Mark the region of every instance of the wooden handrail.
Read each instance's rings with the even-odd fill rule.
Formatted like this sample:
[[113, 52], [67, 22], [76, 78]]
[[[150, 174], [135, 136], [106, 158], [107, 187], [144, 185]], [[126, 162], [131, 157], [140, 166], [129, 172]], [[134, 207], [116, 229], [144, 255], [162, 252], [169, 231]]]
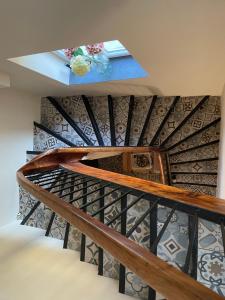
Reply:
[[90, 167], [82, 164], [81, 159], [89, 153], [101, 151], [133, 152], [138, 151], [143, 152], [143, 149], [127, 148], [110, 148], [104, 147], [103, 149], [95, 148], [74, 148], [51, 150], [37, 157], [20, 169], [17, 173], [17, 178], [20, 185], [35, 197], [64, 218], [68, 222], [76, 227], [84, 234], [90, 237], [94, 242], [107, 251], [121, 263], [140, 277], [150, 286], [164, 296], [167, 300], [222, 300], [223, 298], [212, 291], [154, 255], [139, 245], [135, 242], [128, 239], [72, 205], [61, 200], [55, 195], [28, 180], [25, 175], [41, 169], [49, 169], [61, 166], [74, 171], [129, 187], [169, 199], [178, 201], [192, 206], [196, 206], [225, 215], [225, 207], [223, 200], [212, 197], [194, 193], [152, 182]]
[[141, 153], [153, 150], [157, 152], [157, 149], [150, 147], [93, 147], [89, 148], [61, 148], [48, 151], [36, 157], [29, 163], [20, 169], [26, 174], [35, 169], [54, 167], [60, 165], [71, 170], [95, 177], [101, 179], [106, 179], [109, 181], [129, 187], [174, 201], [184, 204], [203, 209], [225, 216], [225, 200], [212, 196], [194, 192], [187, 190], [154, 182], [108, 171], [95, 168], [82, 164], [82, 158], [90, 153], [99, 152], [119, 152], [117, 153], [126, 152], [137, 152]]

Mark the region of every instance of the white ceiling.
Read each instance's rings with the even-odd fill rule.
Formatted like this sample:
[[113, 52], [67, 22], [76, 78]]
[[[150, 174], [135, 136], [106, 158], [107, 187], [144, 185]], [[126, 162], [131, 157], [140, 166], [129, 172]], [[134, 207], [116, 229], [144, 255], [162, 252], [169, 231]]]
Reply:
[[[143, 94], [154, 93], [166, 95], [196, 95], [205, 94], [220, 95], [225, 81], [225, 0], [103, 0], [6, 0], [2, 0], [0, 12], [0, 72], [6, 72], [10, 75], [12, 87], [28, 91], [40, 95], [69, 95], [78, 93], [95, 94]], [[114, 39], [120, 40], [150, 74], [149, 78], [138, 79], [121, 82], [114, 82], [83, 86], [67, 87], [60, 83], [47, 78], [6, 60], [10, 58], [30, 54]]]

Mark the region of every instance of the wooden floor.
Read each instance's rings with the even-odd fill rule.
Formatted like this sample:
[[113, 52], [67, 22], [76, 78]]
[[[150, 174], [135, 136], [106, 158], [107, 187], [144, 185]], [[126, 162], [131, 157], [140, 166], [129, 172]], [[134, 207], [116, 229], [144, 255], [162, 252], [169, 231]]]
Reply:
[[74, 251], [62, 249], [62, 241], [51, 238], [44, 237], [44, 231], [34, 228], [26, 226], [22, 226], [16, 222], [0, 228], [0, 300], [68, 300], [72, 299], [77, 300], [112, 300], [130, 300], [135, 298], [124, 295], [118, 293], [118, 282], [109, 278], [98, 276], [96, 266], [86, 263], [79, 262], [79, 253]]

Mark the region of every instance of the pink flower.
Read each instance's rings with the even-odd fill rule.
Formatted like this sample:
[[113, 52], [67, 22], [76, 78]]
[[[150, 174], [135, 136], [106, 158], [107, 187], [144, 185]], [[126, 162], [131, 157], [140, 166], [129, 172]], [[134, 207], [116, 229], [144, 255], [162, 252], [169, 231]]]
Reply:
[[66, 48], [68, 49], [64, 49], [64, 52], [66, 56], [70, 59], [72, 58], [74, 51], [78, 50], [76, 49], [78, 48]]
[[89, 55], [93, 55], [101, 53], [104, 48], [104, 44], [103, 42], [101, 43], [91, 44], [86, 46], [86, 49]]

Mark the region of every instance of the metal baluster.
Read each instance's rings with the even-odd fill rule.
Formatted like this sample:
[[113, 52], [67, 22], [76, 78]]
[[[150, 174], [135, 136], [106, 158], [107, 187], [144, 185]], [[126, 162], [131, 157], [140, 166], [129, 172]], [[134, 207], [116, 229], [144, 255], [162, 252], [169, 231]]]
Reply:
[[158, 243], [159, 243], [164, 233], [167, 228], [172, 217], [176, 209], [177, 205], [174, 205], [176, 206], [172, 209], [171, 210], [169, 215], [161, 230], [151, 246], [151, 248], [150, 248], [152, 252], [156, 251]]
[[[70, 223], [67, 222], [66, 224], [66, 228], [64, 237], [64, 241], [63, 248], [67, 248], [68, 244], [69, 233], [70, 229]], [[71, 195], [70, 194], [70, 199], [71, 201], [72, 193], [74, 190], [74, 189], [73, 185], [70, 189]], [[74, 184], [75, 178], [71, 178], [70, 176], [71, 186], [73, 182]]]
[[57, 169], [42, 171], [41, 171], [38, 173], [28, 175], [25, 177], [31, 181], [37, 180], [41, 177], [40, 176], [42, 177], [49, 176], [50, 172], [52, 174], [54, 174], [62, 172], [62, 170], [57, 168]]
[[126, 233], [126, 237], [130, 237], [130, 236], [136, 229], [141, 222], [144, 221], [145, 218], [149, 215], [151, 211], [155, 206], [158, 202], [160, 200], [156, 200], [148, 209], [137, 221], [133, 227]]
[[[102, 187], [107, 187], [111, 185], [111, 183], [109, 183], [95, 190], [93, 190], [89, 192], [86, 193], [85, 196], [91, 195], [91, 194], [96, 192], [102, 189]], [[77, 201], [81, 199], [82, 197], [83, 199], [83, 195], [79, 197], [71, 200], [69, 203], [72, 203]]]
[[[87, 186], [87, 188], [92, 187], [90, 186], [94, 186], [100, 183], [101, 181], [102, 180], [98, 181], [97, 181]], [[79, 190], [74, 190], [74, 193], [73, 191], [72, 196], [76, 193], [82, 191], [83, 189], [83, 185], [82, 188], [78, 189]], [[76, 198], [72, 200], [69, 202], [72, 203], [78, 200], [78, 198]], [[81, 185], [83, 183], [78, 183], [80, 184], [75, 184], [74, 187], [77, 186]], [[68, 194], [63, 195], [63, 197], [70, 195], [72, 193], [68, 193]]]
[[[98, 250], [99, 250], [98, 255], [98, 275], [103, 275], [103, 262], [104, 256], [103, 258], [104, 252], [103, 254], [103, 249], [99, 247]], [[105, 186], [100, 188], [100, 196], [99, 205], [101, 209], [104, 206], [105, 200], [104, 196], [105, 192], [105, 188], [106, 188]], [[104, 219], [105, 215], [104, 210], [100, 212], [99, 220], [103, 223], [104, 223]]]
[[100, 200], [104, 197], [107, 196], [112, 193], [120, 189], [120, 187], [118, 187], [112, 190], [113, 191], [108, 192], [103, 196], [101, 196], [90, 202], [88, 202], [88, 203], [81, 206], [80, 205], [80, 209], [84, 209], [90, 205], [91, 205], [96, 202]]
[[197, 278], [197, 262], [198, 234], [198, 217], [196, 213], [194, 216], [189, 216], [189, 244], [187, 253], [184, 265], [182, 269], [183, 272], [188, 273], [189, 273], [190, 266], [191, 260], [192, 258], [192, 263], [191, 276], [195, 278]]
[[128, 205], [127, 207], [122, 210], [121, 211], [121, 212], [112, 219], [105, 224], [108, 226], [109, 226], [121, 216], [124, 212], [128, 210], [138, 202], [142, 198], [147, 194], [145, 193], [142, 194]]
[[[49, 236], [49, 234], [51, 230], [52, 225], [54, 221], [56, 215], [55, 212], [52, 212], [49, 223], [46, 230], [45, 236]], [[66, 180], [66, 176], [65, 175], [63, 176], [62, 185], [64, 185]]]
[[45, 236], [49, 236], [49, 234], [51, 230], [52, 225], [55, 217], [55, 212], [52, 212], [49, 223], [47, 227], [46, 234], [45, 232]]
[[59, 174], [62, 175], [67, 172], [64, 171], [66, 170], [60, 170], [59, 172], [49, 173], [45, 175], [47, 176], [43, 176], [40, 180], [33, 180], [33, 183], [38, 184], [46, 181], [46, 182], [50, 181], [54, 181], [54, 180]]
[[[122, 196], [120, 204], [121, 204], [121, 211], [123, 211], [123, 213], [121, 215], [121, 234], [125, 236], [126, 235], [127, 213], [127, 197], [129, 192], [123, 195]], [[120, 263], [119, 274], [119, 292], [121, 293], [125, 293], [125, 287], [126, 271], [126, 267], [121, 264]]]
[[225, 231], [224, 224], [224, 220], [221, 221], [221, 226], [222, 240], [224, 251], [224, 256], [225, 254]]
[[[150, 218], [150, 243], [149, 241], [150, 250], [153, 245], [153, 244], [157, 237], [157, 219], [158, 205], [155, 205], [151, 211], [149, 216]], [[155, 300], [156, 298], [156, 291], [150, 287], [148, 289], [148, 300]], [[157, 246], [153, 252], [152, 250], [153, 254], [157, 255]], [[151, 207], [151, 202], [149, 203], [150, 207]]]
[[127, 122], [126, 131], [124, 146], [129, 146], [130, 140], [130, 134], [132, 122], [133, 112], [135, 104], [135, 100], [133, 95], [130, 96], [129, 107]]
[[[73, 175], [72, 177], [72, 174], [67, 174], [67, 179], [71, 179], [71, 182], [73, 182], [73, 186], [72, 184], [69, 188], [73, 188], [75, 178], [77, 180], [79, 180], [83, 177], [80, 175]], [[60, 184], [59, 184], [55, 186], [55, 188], [61, 186]], [[48, 188], [45, 189], [48, 190]], [[41, 186], [40, 184], [39, 186]]]
[[[86, 236], [83, 234], [82, 233], [81, 240], [81, 244], [80, 257], [80, 261], [85, 261], [85, 252], [86, 240]], [[83, 203], [81, 204], [85, 205], [87, 202], [87, 195], [86, 197], [87, 191], [87, 182], [84, 181], [83, 184]], [[86, 212], [86, 208], [84, 208], [85, 213]]]
[[70, 227], [70, 223], [67, 222], [66, 224], [66, 228], [64, 238], [63, 248], [66, 249], [68, 245], [68, 240]]
[[[34, 212], [38, 207], [39, 206], [41, 202], [39, 201], [37, 201], [30, 211], [24, 218], [21, 222], [21, 225], [24, 225], [28, 220]], [[62, 174], [58, 175], [54, 183], [52, 183], [51, 188], [52, 190], [57, 182], [60, 177], [61, 175]]]
[[[71, 185], [67, 187], [64, 187], [53, 192], [54, 193], [58, 193], [65, 190], [69, 189], [74, 186], [78, 186], [82, 184], [83, 183], [78, 182], [80, 183], [74, 184], [76, 185]], [[84, 182], [89, 182], [94, 180], [91, 178], [87, 180]], [[70, 191], [69, 193], [66, 195], [70, 195]], [[82, 178], [81, 178], [82, 180], [84, 179]]]
[[30, 211], [24, 218], [21, 222], [20, 224], [23, 225], [25, 224], [34, 212], [38, 207], [39, 206], [41, 202], [39, 201], [37, 201]]
[[193, 216], [195, 217], [191, 217], [190, 224], [191, 222], [191, 226], [193, 226], [193, 230], [195, 233], [194, 242], [193, 240], [192, 255], [192, 261], [191, 274], [190, 272], [191, 277], [197, 280], [197, 276], [198, 258], [198, 218], [197, 213]]
[[104, 206], [94, 213], [93, 213], [90, 215], [94, 217], [95, 216], [107, 208], [114, 204], [120, 200], [124, 197], [128, 195], [132, 190], [129, 190], [129, 191], [121, 195], [119, 198], [115, 199], [106, 205]]
[[[76, 181], [80, 176], [81, 178], [81, 175], [74, 175], [66, 173], [63, 174], [67, 174], [67, 178], [70, 179], [70, 178], [73, 179], [74, 178], [75, 179], [76, 177]], [[41, 187], [46, 185], [50, 183], [43, 183], [38, 186], [42, 186]], [[60, 186], [60, 184], [59, 184], [55, 186], [55, 188]], [[45, 189], [48, 190], [48, 188]]]

